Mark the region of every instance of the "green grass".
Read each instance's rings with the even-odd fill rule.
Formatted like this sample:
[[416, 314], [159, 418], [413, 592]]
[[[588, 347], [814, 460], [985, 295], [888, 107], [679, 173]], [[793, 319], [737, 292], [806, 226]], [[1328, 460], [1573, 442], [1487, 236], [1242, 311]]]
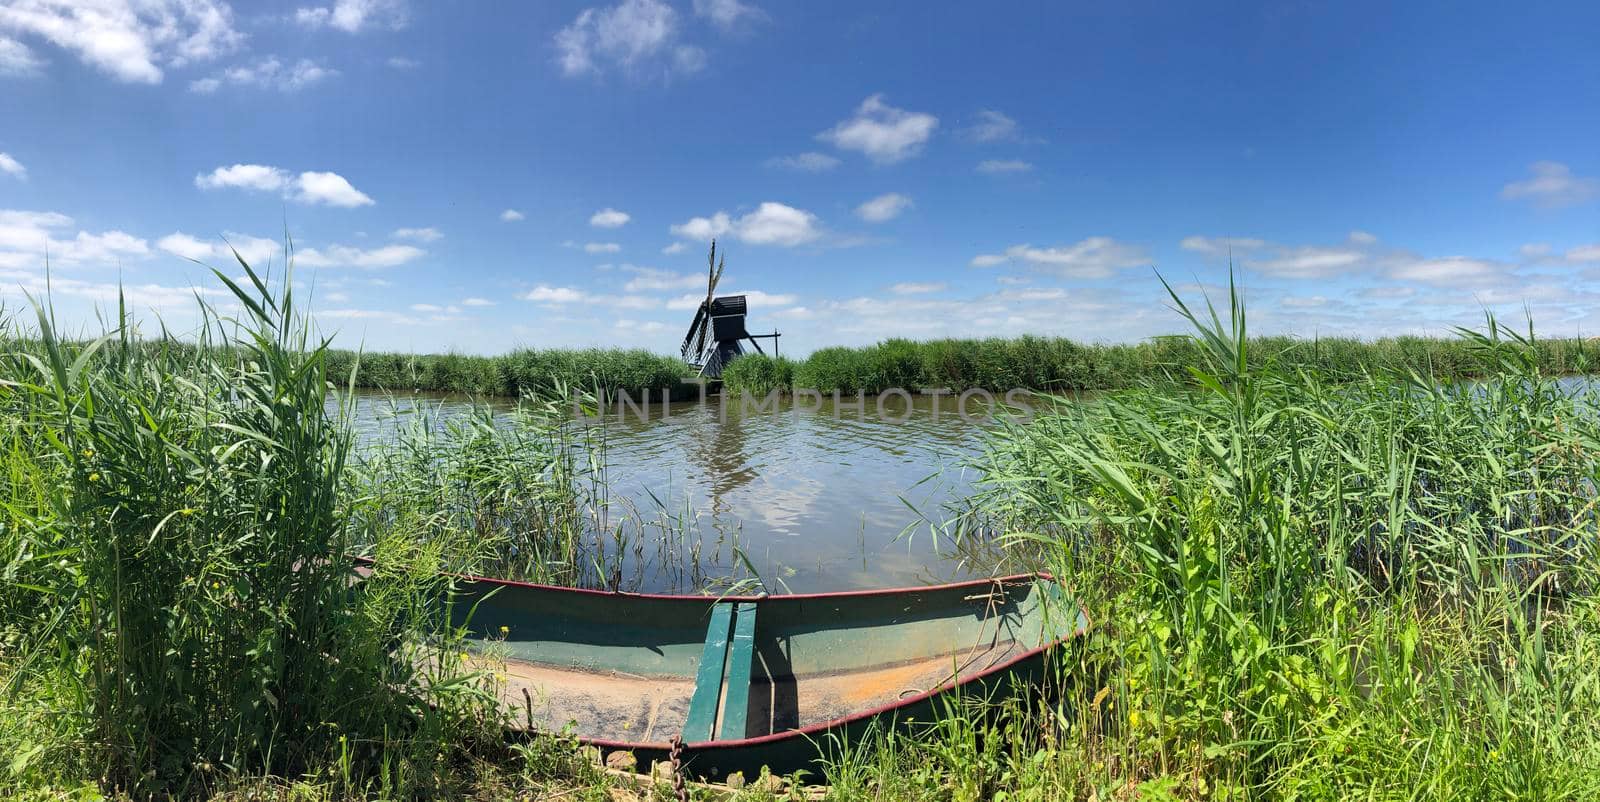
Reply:
[[330, 372], [343, 376], [353, 375], [356, 387], [402, 392], [425, 391], [451, 392], [485, 396], [544, 396], [559, 385], [604, 391], [625, 390], [637, 398], [643, 391], [670, 392], [674, 398], [690, 398], [696, 391], [687, 383], [692, 375], [681, 360], [638, 349], [522, 349], [498, 356], [473, 356], [453, 354], [362, 353], [330, 349], [327, 356]]
[[[824, 393], [876, 393], [893, 387], [914, 391], [934, 388], [1005, 390], [1019, 388], [1063, 393], [1128, 389], [1154, 382], [1190, 383], [1186, 368], [1205, 357], [1192, 337], [1158, 337], [1135, 344], [1088, 345], [1061, 338], [1024, 336], [1015, 338], [921, 340], [891, 339], [865, 348], [829, 347], [780, 366], [767, 356], [748, 355], [735, 362], [724, 377], [727, 389], [765, 393], [774, 387], [815, 390]], [[1354, 381], [1373, 374], [1388, 375], [1416, 372], [1447, 380], [1480, 378], [1492, 373], [1472, 355], [1470, 346], [1460, 339], [1405, 337], [1374, 340], [1259, 337], [1249, 343], [1249, 352], [1256, 368], [1270, 364], [1283, 373], [1310, 372], [1325, 380]], [[1541, 371], [1551, 375], [1571, 375], [1589, 370], [1592, 346], [1580, 339], [1538, 340], [1532, 347]], [[775, 381], [787, 373], [790, 382]]]
[[[1094, 624], [1089, 636], [1058, 655], [1056, 695], [955, 702], [926, 730], [831, 744], [823, 780], [832, 799], [1579, 799], [1600, 796], [1600, 406], [1551, 378], [1584, 367], [1579, 348], [1489, 323], [1452, 341], [1309, 342], [1249, 338], [1243, 304], [1191, 310], [1192, 336], [1103, 349], [1047, 339], [886, 343], [877, 349], [829, 349], [797, 363], [747, 358], [728, 377], [753, 390], [826, 381], [848, 391], [920, 376], [994, 387], [1141, 376], [1137, 386], [1055, 406], [994, 431], [975, 465], [983, 480], [949, 532], [964, 555], [997, 571], [1048, 568], [1080, 596]], [[239, 290], [240, 326], [213, 321], [199, 347], [128, 341], [123, 324], [96, 344], [56, 342], [48, 318], [0, 347], [0, 474], [8, 486], [0, 522], [0, 796], [47, 799], [85, 796], [300, 799], [529, 797], [607, 799], [629, 793], [559, 736], [511, 749], [500, 741], [490, 688], [459, 660], [461, 643], [440, 618], [438, 569], [475, 570], [591, 587], [614, 583], [630, 553], [681, 566], [700, 555], [689, 518], [667, 510], [620, 510], [605, 492], [604, 438], [533, 397], [507, 419], [414, 412], [373, 448], [355, 455], [335, 390], [351, 380], [293, 313], [293, 296], [261, 287]], [[377, 557], [376, 573], [353, 584], [354, 555]], [[749, 788], [738, 799], [774, 799], [790, 793]]]

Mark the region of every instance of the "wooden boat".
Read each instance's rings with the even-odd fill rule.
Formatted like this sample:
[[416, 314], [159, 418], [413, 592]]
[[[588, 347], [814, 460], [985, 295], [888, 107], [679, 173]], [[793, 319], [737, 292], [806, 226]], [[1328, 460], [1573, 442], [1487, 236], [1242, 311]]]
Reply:
[[468, 628], [481, 663], [503, 673], [500, 696], [514, 712], [514, 729], [526, 733], [566, 733], [605, 752], [627, 750], [644, 766], [669, 757], [675, 739], [681, 743], [680, 764], [691, 775], [716, 779], [738, 770], [752, 777], [764, 764], [779, 774], [807, 768], [842, 739], [850, 743], [871, 727], [931, 721], [942, 696], [1002, 692], [1010, 685], [1043, 679], [1046, 651], [1083, 632], [1088, 620], [1047, 575], [1021, 575], [928, 587], [798, 595], [721, 598], [620, 593], [562, 588], [475, 577], [457, 578], [453, 615]]

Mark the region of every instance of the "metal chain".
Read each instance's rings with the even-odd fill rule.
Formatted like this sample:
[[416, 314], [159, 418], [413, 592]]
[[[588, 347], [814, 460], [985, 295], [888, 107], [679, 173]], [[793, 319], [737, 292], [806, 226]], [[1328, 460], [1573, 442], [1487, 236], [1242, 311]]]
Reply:
[[689, 802], [689, 795], [687, 786], [681, 770], [681, 759], [683, 748], [683, 743], [680, 735], [674, 735], [669, 754], [670, 765], [672, 770], [672, 783], [678, 802]]

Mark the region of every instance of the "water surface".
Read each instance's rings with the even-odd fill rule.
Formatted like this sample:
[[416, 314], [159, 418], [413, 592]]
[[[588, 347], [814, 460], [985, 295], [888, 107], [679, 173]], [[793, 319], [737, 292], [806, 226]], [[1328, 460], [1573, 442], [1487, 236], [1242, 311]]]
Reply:
[[[592, 425], [603, 427], [607, 486], [621, 507], [683, 516], [706, 544], [699, 556], [707, 575], [733, 568], [735, 542], [774, 591], [809, 592], [910, 585], [965, 578], [959, 561], [942, 555], [929, 524], [949, 517], [945, 506], [970, 494], [972, 475], [962, 464], [978, 452], [983, 429], [992, 426], [979, 399], [969, 402], [966, 419], [957, 413], [955, 399], [887, 397], [881, 406], [871, 397], [862, 405], [825, 399], [813, 404], [784, 401], [763, 407], [713, 395], [703, 402], [651, 403], [646, 421], [634, 410], [605, 415]], [[462, 397], [423, 394], [397, 397], [365, 392], [357, 398], [356, 423], [359, 436], [367, 441], [394, 429], [391, 410], [403, 413], [425, 403], [446, 416], [467, 412], [471, 401]], [[677, 581], [672, 571], [643, 577], [637, 590], [667, 590]], [[512, 404], [503, 399], [489, 403], [508, 410]]]

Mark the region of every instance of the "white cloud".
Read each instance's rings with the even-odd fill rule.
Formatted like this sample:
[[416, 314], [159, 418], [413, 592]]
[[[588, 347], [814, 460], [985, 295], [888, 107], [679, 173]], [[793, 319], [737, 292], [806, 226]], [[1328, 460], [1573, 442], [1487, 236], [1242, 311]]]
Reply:
[[1009, 173], [1027, 172], [1034, 170], [1034, 165], [1028, 162], [1019, 160], [983, 160], [976, 167], [977, 172], [991, 175]]
[[1378, 238], [1363, 231], [1351, 231], [1344, 243], [1337, 245], [1288, 246], [1272, 243], [1258, 238], [1189, 236], [1182, 240], [1180, 247], [1216, 259], [1236, 258], [1242, 266], [1274, 277], [1304, 279], [1336, 277], [1365, 269], [1375, 263], [1376, 256], [1372, 249]]
[[202, 189], [237, 188], [253, 191], [280, 191], [299, 203], [349, 207], [371, 205], [375, 202], [368, 196], [354, 188], [344, 177], [332, 172], [304, 172], [295, 178], [282, 168], [253, 164], [236, 164], [228, 167], [218, 167], [208, 174], [200, 174], [195, 177], [195, 185]]
[[1102, 278], [1111, 276], [1118, 270], [1151, 264], [1143, 248], [1119, 242], [1108, 237], [1090, 237], [1072, 245], [1049, 248], [1037, 248], [1027, 244], [1011, 246], [1001, 254], [986, 254], [975, 257], [970, 264], [975, 267], [990, 267], [1009, 262], [1021, 262], [1043, 271], [1076, 278]]
[[443, 234], [438, 229], [430, 227], [422, 228], [401, 228], [394, 231], [392, 237], [399, 239], [409, 239], [422, 242], [432, 242], [442, 238]]
[[396, 56], [387, 59], [385, 64], [391, 68], [399, 70], [410, 70], [418, 67], [422, 64], [418, 60], [406, 57]]
[[1009, 141], [1018, 138], [1018, 125], [1014, 119], [998, 111], [985, 109], [979, 111], [977, 122], [966, 130], [967, 137], [979, 142], [990, 142]]
[[1280, 304], [1285, 307], [1292, 308], [1314, 308], [1323, 307], [1329, 305], [1330, 301], [1326, 296], [1316, 295], [1318, 296], [1291, 296], [1285, 297], [1280, 300]]
[[338, 0], [330, 7], [302, 7], [297, 10], [294, 17], [296, 22], [311, 29], [330, 27], [349, 33], [357, 33], [375, 27], [383, 27], [393, 30], [404, 28], [410, 22], [406, 4], [400, 0]]
[[224, 85], [243, 87], [271, 89], [283, 92], [293, 92], [337, 75], [338, 71], [321, 65], [310, 59], [301, 59], [288, 67], [275, 56], [268, 56], [254, 63], [232, 67], [212, 76], [191, 81], [189, 85], [190, 91], [202, 94], [211, 94]]
[[20, 269], [44, 266], [47, 255], [50, 265], [71, 266], [83, 265], [100, 266], [114, 266], [125, 259], [140, 259], [150, 255], [149, 245], [145, 240], [119, 230], [112, 230], [96, 233], [81, 230], [68, 239], [63, 236], [74, 221], [61, 213], [18, 210], [0, 210], [0, 269]]
[[948, 289], [944, 282], [902, 282], [894, 284], [890, 288], [891, 292], [900, 295], [924, 294], [938, 292]]
[[1600, 243], [1576, 247], [1568, 250], [1565, 254], [1566, 260], [1572, 262], [1600, 262]]
[[709, 217], [695, 217], [684, 223], [671, 226], [671, 233], [682, 238], [703, 241], [727, 234], [749, 244], [792, 247], [812, 241], [821, 236], [818, 218], [813, 213], [771, 201], [761, 203], [755, 211], [736, 219], [720, 211]]
[[585, 293], [577, 289], [566, 287], [552, 287], [541, 284], [521, 296], [523, 300], [549, 304], [561, 304], [578, 302], [587, 297]]
[[180, 231], [161, 238], [156, 244], [159, 249], [186, 259], [218, 265], [230, 265], [236, 263], [233, 254], [235, 250], [245, 261], [253, 266], [264, 263], [278, 253], [279, 245], [276, 240], [229, 232], [223, 239], [211, 241], [202, 240]]
[[[723, 291], [719, 288], [718, 295], [744, 295], [749, 308], [769, 308], [790, 306], [796, 302], [796, 296], [792, 294], [776, 294], [755, 290]], [[698, 309], [705, 297], [704, 293], [681, 295], [666, 302], [666, 309], [677, 311]]]
[[499, 214], [500, 220], [507, 222], [512, 222], [524, 220], [525, 218], [524, 214], [517, 210], [508, 208]]
[[375, 203], [370, 197], [354, 188], [347, 179], [335, 173], [329, 172], [302, 172], [297, 182], [297, 191], [294, 197], [299, 202], [310, 204], [322, 204], [346, 208], [370, 205]]
[[623, 265], [622, 269], [635, 275], [623, 286], [626, 292], [635, 292], [655, 290], [670, 290], [690, 288], [703, 288], [707, 280], [705, 275], [692, 273], [684, 274], [652, 268]]
[[1492, 261], [1456, 256], [1428, 259], [1421, 259], [1399, 263], [1389, 269], [1389, 273], [1393, 278], [1447, 287], [1486, 282], [1502, 277], [1505, 273], [1504, 267]]
[[21, 42], [4, 36], [0, 36], [0, 76], [30, 76], [36, 74], [44, 66], [44, 62], [33, 54], [31, 49]]
[[1551, 161], [1539, 161], [1530, 166], [1531, 178], [1507, 184], [1500, 193], [1502, 198], [1513, 200], [1529, 200], [1541, 206], [1554, 207], [1577, 205], [1600, 196], [1600, 179], [1575, 176], [1567, 165]]
[[665, 75], [691, 73], [703, 68], [706, 56], [699, 48], [679, 43], [678, 12], [661, 0], [623, 0], [617, 6], [584, 9], [571, 24], [556, 33], [554, 39], [558, 63], [566, 76], [600, 74], [609, 65], [634, 75], [656, 72]]
[[1287, 278], [1323, 278], [1345, 274], [1358, 268], [1368, 257], [1367, 253], [1355, 248], [1336, 246], [1303, 246], [1290, 248], [1282, 248], [1272, 257], [1244, 259], [1244, 265], [1269, 275]]
[[840, 164], [840, 160], [834, 156], [817, 152], [805, 152], [796, 155], [776, 157], [767, 160], [766, 166], [774, 168], [816, 173], [832, 170]]
[[593, 214], [589, 220], [590, 226], [605, 228], [618, 228], [629, 222], [631, 218], [630, 214], [608, 207]]
[[884, 102], [881, 94], [875, 94], [863, 101], [852, 118], [842, 121], [832, 128], [817, 135], [820, 140], [828, 142], [841, 149], [860, 151], [878, 164], [891, 164], [917, 155], [938, 126], [938, 119], [931, 114], [908, 111], [890, 106]]
[[433, 319], [438, 320], [446, 319], [441, 316], [450, 316], [455, 319], [461, 319], [455, 316], [460, 316], [461, 310], [457, 305], [441, 305], [426, 303], [412, 304], [409, 308], [413, 311], [436, 315]]
[[765, 20], [767, 15], [759, 9], [738, 0], [692, 0], [695, 15], [709, 19], [719, 28], [726, 31], [738, 28], [740, 24], [747, 21], [753, 23]]
[[1183, 249], [1200, 253], [1212, 257], [1226, 257], [1232, 254], [1240, 254], [1261, 249], [1266, 245], [1264, 240], [1252, 238], [1241, 238], [1190, 236], [1183, 239], [1180, 244]]
[[[157, 84], [164, 79], [163, 67], [181, 67], [193, 62], [209, 60], [237, 49], [246, 37], [233, 28], [232, 10], [220, 0], [98, 0], [91, 4], [62, 0], [17, 0], [0, 5], [0, 31], [37, 37], [74, 54], [85, 63], [123, 82]], [[29, 51], [9, 45], [0, 48], [8, 61], [37, 66]]]
[[9, 154], [4, 152], [0, 152], [0, 171], [19, 179], [25, 180], [27, 176], [27, 170], [22, 164]]
[[470, 297], [463, 299], [460, 303], [461, 306], [470, 307], [487, 307], [497, 305], [494, 301], [478, 297]]
[[622, 249], [620, 245], [616, 243], [600, 243], [593, 242], [585, 244], [583, 248], [586, 253], [614, 253], [618, 252]]
[[365, 249], [335, 244], [323, 249], [309, 248], [297, 250], [294, 255], [296, 263], [312, 267], [352, 267], [372, 269], [394, 267], [413, 261], [426, 255], [426, 251], [411, 245], [389, 245], [371, 249]]
[[672, 225], [669, 230], [676, 236], [694, 240], [707, 241], [727, 233], [732, 227], [731, 218], [724, 212], [720, 211], [709, 217], [694, 217], [684, 223]]
[[864, 221], [876, 223], [885, 222], [894, 218], [913, 206], [911, 198], [899, 193], [888, 193], [876, 197], [858, 206], [855, 211], [856, 215]]
[[613, 324], [614, 328], [646, 334], [655, 334], [667, 330], [667, 324], [657, 321], [640, 321], [629, 319], [619, 319]]
[[674, 242], [662, 248], [661, 253], [667, 255], [678, 254], [685, 250], [685, 245], [681, 242]]
[[236, 164], [228, 167], [218, 167], [208, 174], [198, 174], [195, 179], [196, 186], [202, 189], [237, 188], [259, 191], [275, 191], [286, 189], [292, 180], [287, 172], [275, 167], [252, 164]]

